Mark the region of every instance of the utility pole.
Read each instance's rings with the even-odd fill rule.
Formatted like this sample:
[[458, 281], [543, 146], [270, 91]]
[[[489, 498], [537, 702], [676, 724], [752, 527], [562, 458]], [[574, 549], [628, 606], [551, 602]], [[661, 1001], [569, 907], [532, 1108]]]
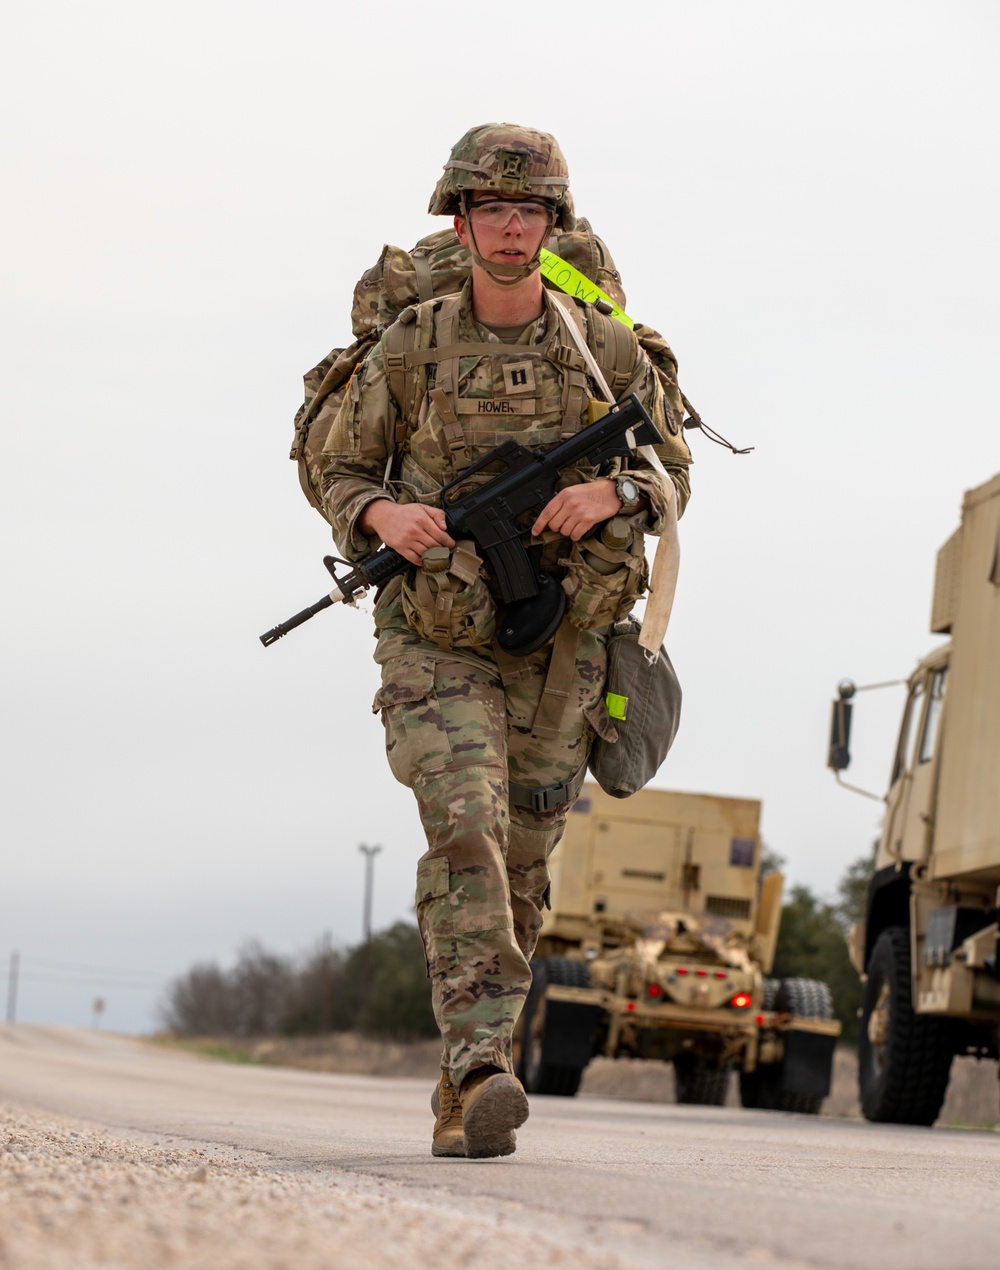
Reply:
[[19, 951], [11, 951], [7, 1000], [6, 1021], [9, 1025], [15, 1023], [19, 972]]
[[364, 941], [362, 949], [359, 979], [359, 997], [358, 1014], [359, 1026], [363, 1031], [368, 1021], [370, 978], [371, 930], [371, 917], [373, 886], [374, 858], [382, 849], [380, 845], [359, 844], [359, 850], [365, 857], [365, 881], [363, 911], [363, 929]]

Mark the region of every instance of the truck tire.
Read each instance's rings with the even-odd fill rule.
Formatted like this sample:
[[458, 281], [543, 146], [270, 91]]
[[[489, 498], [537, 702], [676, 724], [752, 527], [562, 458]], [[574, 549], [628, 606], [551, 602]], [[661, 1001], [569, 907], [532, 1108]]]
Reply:
[[559, 1066], [547, 1061], [544, 1049], [544, 1025], [545, 993], [549, 984], [586, 988], [590, 986], [589, 967], [586, 962], [571, 958], [551, 957], [532, 962], [532, 982], [522, 1013], [521, 1043], [517, 1074], [528, 1093], [571, 1097], [577, 1095], [584, 1067]]
[[[810, 1018], [829, 1020], [834, 1018], [832, 995], [827, 984], [815, 980], [800, 978], [788, 978], [780, 981], [775, 1000], [774, 1010]], [[779, 1096], [777, 1109], [801, 1114], [818, 1115], [822, 1104], [822, 1098], [782, 1092]]]
[[[823, 1099], [782, 1091], [782, 1063], [760, 1066], [751, 1073], [740, 1073], [740, 1095], [742, 1107], [750, 1109], [771, 1110], [818, 1116]], [[800, 978], [792, 978], [779, 981], [764, 980], [764, 1009], [814, 1018], [829, 1019], [834, 1018], [832, 996], [827, 985], [819, 981]]]
[[780, 1012], [798, 1015], [805, 1017], [829, 1020], [834, 1018], [832, 995], [828, 986], [823, 982], [801, 978], [789, 978], [780, 981], [775, 998], [774, 1009]]
[[913, 1010], [909, 930], [905, 927], [889, 927], [879, 935], [869, 960], [862, 1004], [858, 1050], [860, 1099], [863, 1113], [869, 1121], [929, 1126], [937, 1119], [945, 1096], [954, 1052], [953, 1030], [948, 1019], [917, 1015]]
[[727, 1096], [731, 1069], [727, 1066], [720, 1069], [711, 1059], [701, 1055], [681, 1054], [673, 1059], [675, 1078], [675, 1100], [677, 1104], [719, 1106], [724, 1105]]

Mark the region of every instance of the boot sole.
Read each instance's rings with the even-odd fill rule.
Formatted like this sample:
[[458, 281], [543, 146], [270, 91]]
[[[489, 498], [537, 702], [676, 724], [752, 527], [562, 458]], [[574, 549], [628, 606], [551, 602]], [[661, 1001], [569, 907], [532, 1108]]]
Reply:
[[466, 1154], [464, 1140], [458, 1142], [452, 1147], [446, 1147], [436, 1144], [432, 1144], [431, 1151], [432, 1156], [443, 1158], [465, 1158]]
[[524, 1123], [529, 1113], [528, 1101], [521, 1084], [508, 1074], [498, 1074], [489, 1081], [468, 1109], [463, 1109], [463, 1126], [465, 1141], [465, 1153], [468, 1158], [488, 1158], [512, 1154], [516, 1149], [516, 1138], [513, 1131]]

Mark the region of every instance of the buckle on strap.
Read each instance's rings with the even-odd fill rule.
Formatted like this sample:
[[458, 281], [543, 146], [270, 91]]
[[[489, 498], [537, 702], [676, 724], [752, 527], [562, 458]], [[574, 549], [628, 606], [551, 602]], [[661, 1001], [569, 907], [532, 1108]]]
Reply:
[[558, 784], [537, 788], [531, 791], [531, 810], [535, 812], [545, 812], [555, 809], [558, 805], [568, 802], [572, 796], [570, 789], [570, 783], [565, 781]]
[[546, 351], [547, 358], [556, 364], [567, 369], [577, 371], [583, 371], [587, 368], [584, 360], [577, 350], [566, 345], [556, 344]]
[[526, 808], [536, 813], [547, 812], [573, 802], [577, 796], [583, 784], [587, 769], [585, 764], [574, 776], [567, 780], [541, 787], [531, 787], [510, 783], [509, 788], [509, 798], [514, 805]]

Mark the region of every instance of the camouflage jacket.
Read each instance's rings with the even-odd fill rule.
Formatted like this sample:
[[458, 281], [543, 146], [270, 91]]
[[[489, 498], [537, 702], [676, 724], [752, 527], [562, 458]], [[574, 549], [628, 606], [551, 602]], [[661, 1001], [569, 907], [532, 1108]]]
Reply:
[[[456, 359], [415, 368], [417, 415], [407, 426], [401, 453], [396, 453], [401, 408], [392, 392], [385, 365], [388, 331], [355, 375], [340, 409], [332, 419], [324, 450], [323, 493], [340, 551], [352, 562], [360, 561], [382, 544], [359, 530], [357, 519], [368, 502], [384, 497], [439, 505], [439, 488], [504, 440], [548, 448], [586, 424], [586, 398], [601, 395], [583, 370], [570, 371], [566, 362], [583, 361], [560, 324], [565, 321], [558, 301], [546, 290], [542, 315], [522, 332], [515, 351]], [[629, 331], [633, 358], [627, 385], [619, 396], [634, 392], [647, 409], [665, 440], [658, 452], [676, 487], [680, 511], [689, 497], [688, 467], [692, 459], [681, 430], [682, 409], [678, 387], [655, 370]], [[452, 305], [453, 330], [441, 333], [442, 314], [454, 297], [429, 301], [414, 308], [418, 348], [456, 344], [500, 345], [499, 337], [473, 319], [469, 282]], [[636, 456], [627, 465], [652, 511], [638, 514], [633, 523], [647, 533], [659, 533], [664, 505], [658, 478], [643, 458]], [[435, 388], [445, 388], [460, 421], [465, 444], [458, 464], [439, 407], [432, 398]], [[611, 319], [586, 306], [579, 306], [585, 316], [588, 342], [600, 365]], [[617, 462], [599, 471], [583, 463], [563, 474], [562, 485], [618, 474]], [[544, 535], [543, 568], [558, 564], [569, 543], [555, 533]], [[573, 379], [580, 392], [570, 393]]]

